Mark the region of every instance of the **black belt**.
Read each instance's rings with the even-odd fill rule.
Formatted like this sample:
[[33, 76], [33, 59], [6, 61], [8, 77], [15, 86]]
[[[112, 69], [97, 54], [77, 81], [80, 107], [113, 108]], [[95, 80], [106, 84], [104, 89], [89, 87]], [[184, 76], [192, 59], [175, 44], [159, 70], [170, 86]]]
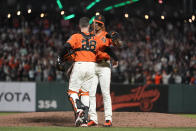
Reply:
[[76, 48], [75, 51], [90, 51], [95, 54], [96, 54], [96, 51], [89, 49]]

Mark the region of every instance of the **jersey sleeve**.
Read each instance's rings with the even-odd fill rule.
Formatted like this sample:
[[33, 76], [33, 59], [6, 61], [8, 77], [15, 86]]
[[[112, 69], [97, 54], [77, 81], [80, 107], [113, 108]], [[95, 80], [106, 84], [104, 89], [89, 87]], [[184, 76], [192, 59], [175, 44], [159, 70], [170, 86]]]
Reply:
[[77, 34], [75, 34], [71, 36], [67, 41], [67, 43], [69, 43], [74, 50], [77, 42]]

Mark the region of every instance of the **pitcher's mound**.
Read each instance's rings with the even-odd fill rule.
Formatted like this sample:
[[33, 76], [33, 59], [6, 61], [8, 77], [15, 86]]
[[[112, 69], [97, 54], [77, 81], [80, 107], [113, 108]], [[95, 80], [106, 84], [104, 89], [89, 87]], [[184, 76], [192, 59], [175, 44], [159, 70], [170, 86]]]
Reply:
[[[142, 112], [113, 112], [113, 127], [196, 127], [196, 119], [192, 118], [189, 118], [185, 116], [170, 114], [162, 113]], [[12, 114], [4, 116], [1, 116], [0, 122], [0, 126], [55, 126], [66, 127], [70, 127], [74, 126], [74, 116], [73, 112], [34, 112], [32, 113], [22, 113]], [[102, 127], [102, 126], [104, 122], [104, 113], [102, 112], [98, 112], [99, 123], [98, 127]]]

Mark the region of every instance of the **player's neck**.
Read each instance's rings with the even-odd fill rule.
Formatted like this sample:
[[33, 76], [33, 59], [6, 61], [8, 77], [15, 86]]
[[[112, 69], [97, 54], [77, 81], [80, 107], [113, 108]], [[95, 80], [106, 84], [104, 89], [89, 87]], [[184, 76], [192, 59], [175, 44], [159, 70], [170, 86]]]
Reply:
[[81, 28], [81, 32], [88, 33], [89, 33], [89, 28]]

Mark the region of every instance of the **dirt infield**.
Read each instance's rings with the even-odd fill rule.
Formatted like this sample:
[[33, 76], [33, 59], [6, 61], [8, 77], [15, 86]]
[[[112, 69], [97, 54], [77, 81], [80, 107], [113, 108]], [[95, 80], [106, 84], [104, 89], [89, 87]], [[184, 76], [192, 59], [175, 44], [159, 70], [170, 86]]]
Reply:
[[[188, 118], [185, 116], [170, 114], [161, 113], [143, 112], [113, 112], [113, 127], [196, 127], [196, 119], [190, 118]], [[53, 126], [66, 127], [70, 127], [74, 126], [74, 121], [73, 112], [34, 112], [32, 113], [24, 113], [12, 114], [4, 116], [0, 116], [0, 127], [5, 126]], [[102, 126], [104, 122], [103, 112], [98, 112], [99, 118], [99, 123], [98, 127], [102, 127]]]

